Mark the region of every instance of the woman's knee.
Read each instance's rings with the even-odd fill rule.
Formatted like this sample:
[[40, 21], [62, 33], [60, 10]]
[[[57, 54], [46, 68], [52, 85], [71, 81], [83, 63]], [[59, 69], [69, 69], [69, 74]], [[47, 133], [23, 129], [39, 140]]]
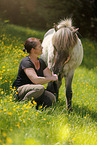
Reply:
[[44, 91], [45, 90], [44, 86], [39, 84], [40, 85], [28, 84], [30, 85], [26, 85], [26, 89], [28, 93], [30, 91], [40, 93], [40, 96]]
[[51, 100], [53, 104], [54, 103], [56, 102], [56, 96], [52, 93], [48, 91], [46, 91], [47, 97], [48, 95]]
[[44, 93], [45, 89], [43, 85], [37, 85], [36, 92], [37, 90], [40, 94], [41, 95]]
[[24, 96], [34, 96], [32, 97], [36, 98], [42, 95], [43, 94], [45, 89], [43, 85], [37, 85], [29, 84], [27, 85], [26, 85], [19, 87], [18, 95], [21, 99], [21, 95], [23, 99]]
[[31, 90], [29, 91], [32, 92], [32, 96], [34, 96], [34, 98], [38, 98], [39, 97], [44, 93], [45, 89], [43, 85], [30, 85]]

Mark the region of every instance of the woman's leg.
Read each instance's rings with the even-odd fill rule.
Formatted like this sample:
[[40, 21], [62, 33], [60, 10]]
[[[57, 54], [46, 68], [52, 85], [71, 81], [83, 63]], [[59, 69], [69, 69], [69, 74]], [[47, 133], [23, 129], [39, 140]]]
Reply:
[[33, 98], [37, 103], [37, 104], [36, 108], [37, 110], [39, 105], [43, 105], [44, 108], [44, 106], [47, 107], [51, 106], [56, 102], [56, 98], [55, 95], [50, 92], [46, 90], [45, 89], [43, 85], [31, 85], [27, 84], [29, 85], [24, 85], [18, 88], [18, 96], [19, 100], [32, 100], [32, 96]]
[[45, 90], [44, 94], [43, 97], [44, 95], [43, 100], [43, 105], [47, 107], [51, 106], [56, 102], [56, 98], [54, 94], [46, 90]]
[[34, 100], [35, 99], [39, 97], [43, 94], [45, 89], [43, 85], [39, 85], [27, 84], [28, 85], [24, 85], [18, 88], [18, 96], [19, 100], [32, 100], [32, 96]]
[[40, 97], [39, 97], [34, 100], [38, 103], [37, 104], [36, 108], [38, 111], [38, 108], [41, 104], [43, 109], [44, 106], [46, 108], [53, 105], [56, 101], [56, 99], [55, 95], [50, 92], [46, 90], [45, 91]]

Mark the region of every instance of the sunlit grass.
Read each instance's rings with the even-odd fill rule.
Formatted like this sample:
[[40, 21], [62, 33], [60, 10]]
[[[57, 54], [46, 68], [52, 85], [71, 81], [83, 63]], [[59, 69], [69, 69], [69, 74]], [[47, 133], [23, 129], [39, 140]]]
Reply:
[[[32, 104], [29, 100], [29, 102], [14, 102], [12, 90], [12, 84], [16, 77], [18, 70], [20, 60], [27, 55], [27, 54], [22, 51], [24, 42], [28, 37], [32, 37], [43, 38], [44, 32], [41, 32], [27, 28], [19, 27], [12, 25], [0, 25], [1, 30], [0, 33], [0, 92], [0, 145], [59, 145], [97, 145], [97, 57], [97, 43], [84, 39], [82, 40], [84, 48], [84, 57], [82, 65], [78, 68], [75, 71], [72, 87], [73, 91], [73, 111], [69, 115], [66, 109], [65, 94], [65, 80], [63, 79], [59, 94], [59, 100], [51, 109], [51, 107], [45, 110], [42, 113], [35, 110], [36, 103]], [[40, 109], [41, 112], [41, 106]]]

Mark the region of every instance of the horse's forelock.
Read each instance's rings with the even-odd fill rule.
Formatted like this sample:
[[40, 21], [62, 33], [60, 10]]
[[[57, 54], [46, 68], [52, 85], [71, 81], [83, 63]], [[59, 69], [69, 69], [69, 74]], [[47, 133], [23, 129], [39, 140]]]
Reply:
[[69, 19], [65, 19], [59, 22], [57, 26], [58, 29], [65, 27], [72, 27], [72, 19], [71, 18]]
[[77, 38], [75, 33], [72, 32], [74, 31], [72, 31], [68, 28], [64, 28], [66, 27], [59, 29], [54, 35], [52, 40], [53, 44], [57, 49], [57, 50], [61, 51], [59, 50], [62, 49], [67, 51], [68, 49], [68, 52], [70, 48], [73, 48], [77, 41]]

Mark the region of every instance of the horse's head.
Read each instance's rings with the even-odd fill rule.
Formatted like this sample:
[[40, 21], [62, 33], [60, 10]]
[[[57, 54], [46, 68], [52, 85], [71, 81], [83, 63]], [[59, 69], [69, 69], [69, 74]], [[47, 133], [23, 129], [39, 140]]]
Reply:
[[63, 50], [57, 50], [55, 46], [54, 47], [54, 63], [52, 67], [53, 72], [56, 74], [61, 73], [63, 71], [63, 67], [65, 64], [66, 60], [68, 60], [69, 56], [69, 55], [68, 51], [67, 53]]
[[68, 21], [62, 21], [58, 26], [57, 25], [55, 29], [56, 31], [52, 39], [52, 43], [54, 48], [54, 63], [52, 68], [54, 73], [58, 74], [58, 73], [62, 72], [63, 68], [63, 67], [65, 64], [66, 63], [67, 63], [70, 57], [71, 51], [77, 42], [77, 36], [76, 31], [79, 29], [73, 29], [75, 28], [71, 26], [71, 19], [70, 21], [66, 22]]

